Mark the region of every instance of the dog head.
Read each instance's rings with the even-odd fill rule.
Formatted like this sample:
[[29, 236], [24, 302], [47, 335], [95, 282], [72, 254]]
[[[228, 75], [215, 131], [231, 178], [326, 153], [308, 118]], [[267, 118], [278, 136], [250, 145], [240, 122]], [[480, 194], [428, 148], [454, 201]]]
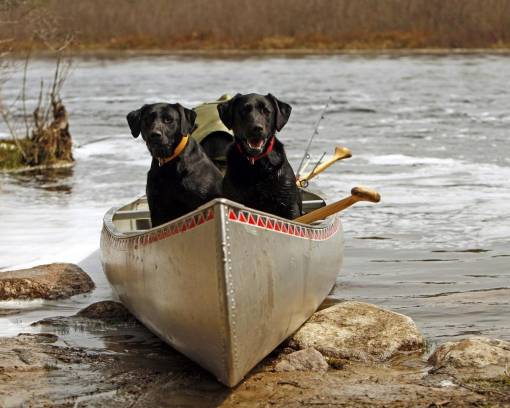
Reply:
[[242, 148], [248, 156], [256, 156], [264, 152], [269, 141], [276, 132], [281, 130], [288, 121], [291, 111], [291, 106], [279, 100], [271, 94], [266, 95], [252, 94], [242, 95], [238, 94], [231, 99], [218, 105], [218, 110], [220, 118], [227, 128], [233, 130], [236, 141]]
[[179, 104], [157, 103], [156, 104], [144, 105], [141, 108], [131, 112], [127, 115], [127, 119], [132, 135], [136, 138], [141, 133], [149, 151], [154, 158], [163, 158], [171, 156], [184, 135], [189, 134], [193, 131], [195, 122], [196, 114], [193, 110], [187, 109]]

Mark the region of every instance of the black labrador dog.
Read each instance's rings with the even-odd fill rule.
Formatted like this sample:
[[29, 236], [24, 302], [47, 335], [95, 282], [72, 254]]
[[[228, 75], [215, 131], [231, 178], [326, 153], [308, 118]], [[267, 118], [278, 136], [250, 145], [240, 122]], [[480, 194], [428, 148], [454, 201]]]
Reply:
[[301, 215], [302, 207], [301, 196], [296, 184], [296, 177], [287, 159], [283, 145], [275, 136], [276, 132], [280, 131], [288, 121], [291, 111], [291, 106], [279, 100], [272, 95], [248, 94], [244, 95], [238, 94], [228, 101], [218, 105], [219, 116], [226, 127], [233, 130], [235, 142], [230, 148], [227, 155], [227, 169], [223, 182], [223, 193], [225, 197], [255, 209], [274, 214], [289, 219], [293, 219]]
[[197, 142], [188, 136], [194, 128], [196, 113], [177, 104], [158, 103], [143, 106], [139, 109], [131, 112], [126, 116], [132, 135], [136, 138], [141, 133], [143, 138], [152, 157], [151, 167], [148, 173], [146, 191], [153, 228], [185, 214], [221, 195], [222, 175]]

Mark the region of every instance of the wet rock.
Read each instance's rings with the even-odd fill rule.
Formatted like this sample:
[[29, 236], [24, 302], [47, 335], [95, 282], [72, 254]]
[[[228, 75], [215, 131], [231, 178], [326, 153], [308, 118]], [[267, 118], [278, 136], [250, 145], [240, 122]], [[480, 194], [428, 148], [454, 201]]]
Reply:
[[32, 323], [31, 326], [51, 326], [62, 331], [67, 331], [70, 329], [83, 331], [84, 330], [92, 331], [100, 329], [101, 330], [108, 328], [113, 330], [117, 326], [136, 326], [140, 325], [137, 319], [120, 303], [112, 301], [100, 301], [92, 304], [83, 309], [76, 314], [71, 316], [58, 316], [46, 318]]
[[0, 300], [20, 299], [24, 300], [35, 299], [44, 299], [49, 300], [67, 298], [74, 295], [91, 291], [94, 288], [94, 284], [90, 277], [80, 268], [77, 265], [65, 263], [53, 263], [55, 264], [41, 265], [33, 268], [4, 272], [0, 273]]
[[112, 320], [121, 321], [130, 321], [135, 319], [133, 315], [120, 303], [112, 301], [100, 301], [92, 304], [78, 312], [76, 316], [89, 318], [92, 319]]
[[49, 344], [54, 343], [58, 340], [58, 336], [54, 334], [48, 333], [20, 333], [17, 337], [13, 338], [0, 338], [0, 341], [8, 341], [8, 339], [13, 339], [20, 344]]
[[323, 355], [313, 348], [309, 348], [297, 351], [290, 354], [286, 354], [275, 366], [275, 371], [279, 372], [290, 371], [310, 371], [325, 372], [328, 368], [328, 363]]
[[435, 369], [446, 368], [461, 369], [468, 368], [470, 371], [483, 369], [485, 376], [493, 377], [505, 374], [505, 371], [510, 364], [510, 342], [478, 336], [453, 342], [449, 342], [439, 345], [429, 359], [429, 363], [433, 365]]
[[389, 311], [370, 304], [353, 301], [349, 301], [338, 304], [315, 313], [290, 339], [289, 344], [292, 348], [301, 349], [313, 347], [327, 357], [341, 359], [378, 362], [387, 360], [397, 354], [422, 351], [424, 347], [424, 340], [412, 319], [404, 315]]

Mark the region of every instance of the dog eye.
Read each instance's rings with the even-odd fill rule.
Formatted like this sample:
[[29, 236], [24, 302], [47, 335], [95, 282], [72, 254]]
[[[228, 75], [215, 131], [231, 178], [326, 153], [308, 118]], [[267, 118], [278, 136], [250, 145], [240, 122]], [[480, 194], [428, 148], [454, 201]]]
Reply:
[[162, 119], [163, 123], [171, 123], [173, 122], [173, 118], [169, 117], [165, 117], [163, 118]]
[[261, 108], [262, 113], [266, 115], [268, 115], [270, 112], [268, 108], [264, 106], [264, 107]]

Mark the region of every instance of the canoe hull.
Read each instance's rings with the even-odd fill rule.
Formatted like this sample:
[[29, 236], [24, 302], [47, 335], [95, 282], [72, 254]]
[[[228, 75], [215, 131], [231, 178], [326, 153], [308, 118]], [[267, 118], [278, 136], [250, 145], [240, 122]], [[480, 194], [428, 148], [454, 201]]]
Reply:
[[251, 210], [224, 199], [214, 201], [188, 215], [157, 228], [134, 234], [122, 234], [115, 230], [112, 220], [116, 210], [111, 210], [105, 217], [101, 240], [102, 259], [106, 275], [122, 302], [143, 324], [169, 344], [211, 372], [225, 385], [234, 386], [262, 359], [309, 318], [327, 295], [334, 284], [343, 259], [343, 236], [339, 217], [328, 219], [318, 227], [309, 227]]

